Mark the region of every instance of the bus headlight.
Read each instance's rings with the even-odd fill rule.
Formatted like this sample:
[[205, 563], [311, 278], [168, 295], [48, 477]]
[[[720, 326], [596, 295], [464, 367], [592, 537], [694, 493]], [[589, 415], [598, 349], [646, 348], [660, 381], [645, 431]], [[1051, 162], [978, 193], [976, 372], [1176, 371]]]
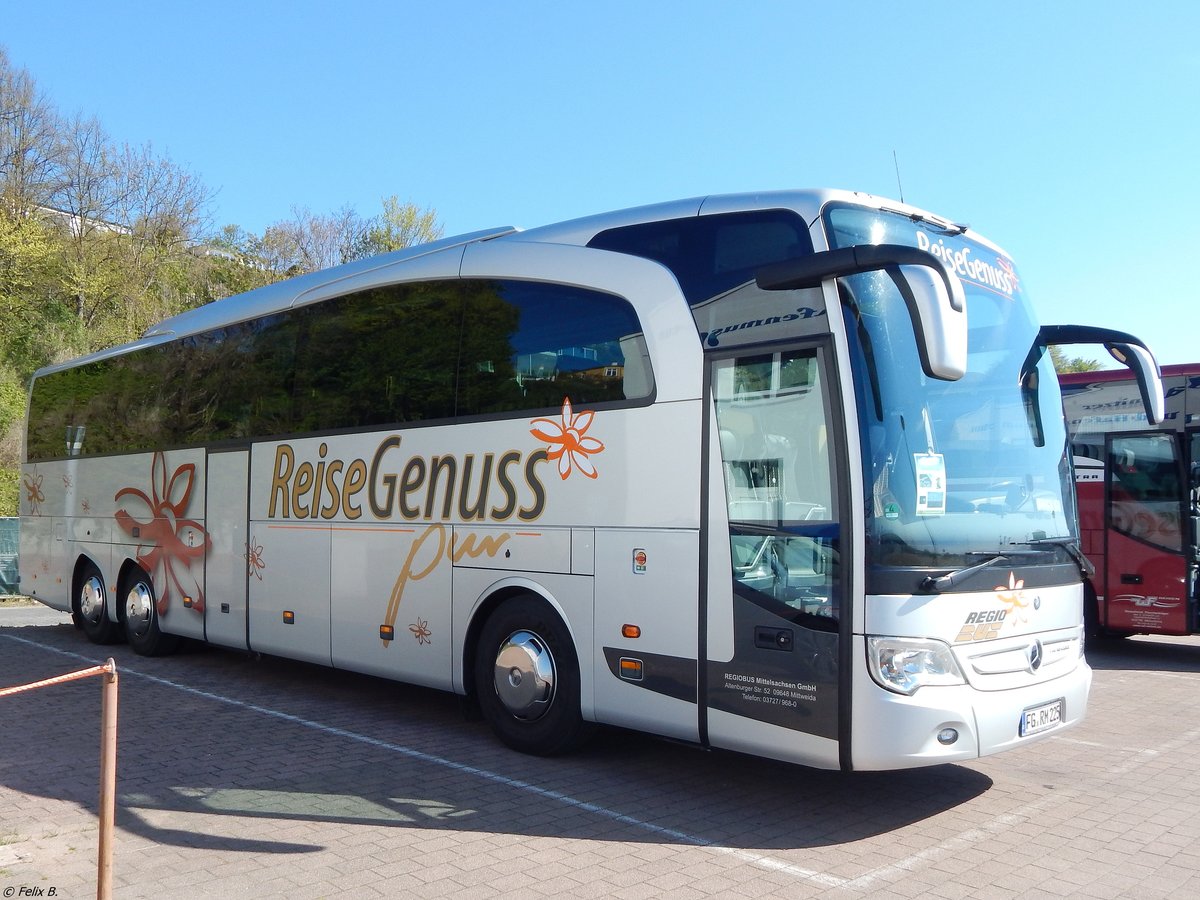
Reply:
[[910, 695], [921, 687], [929, 685], [964, 685], [965, 680], [949, 646], [939, 640], [892, 637], [867, 637], [868, 667], [874, 680], [883, 687], [894, 692]]

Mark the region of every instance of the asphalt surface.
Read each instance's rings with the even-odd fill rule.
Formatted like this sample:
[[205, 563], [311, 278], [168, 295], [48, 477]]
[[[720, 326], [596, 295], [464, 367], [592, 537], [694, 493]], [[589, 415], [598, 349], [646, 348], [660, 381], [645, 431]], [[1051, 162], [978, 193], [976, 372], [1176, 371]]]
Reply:
[[[123, 645], [91, 646], [64, 615], [42, 608], [0, 608], [0, 688], [32, 682], [116, 659], [120, 682], [117, 821], [113, 867], [114, 897], [672, 897], [1182, 898], [1200, 896], [1200, 793], [1193, 784], [1200, 729], [1200, 639], [1133, 638], [1088, 648], [1096, 679], [1084, 725], [1029, 747], [963, 765], [902, 772], [843, 775], [687, 747], [617, 730], [602, 730], [586, 749], [567, 758], [540, 760], [508, 751], [450, 695], [282, 660], [193, 645], [166, 659], [142, 659]], [[101, 680], [92, 678], [0, 699], [0, 897], [95, 897]]]

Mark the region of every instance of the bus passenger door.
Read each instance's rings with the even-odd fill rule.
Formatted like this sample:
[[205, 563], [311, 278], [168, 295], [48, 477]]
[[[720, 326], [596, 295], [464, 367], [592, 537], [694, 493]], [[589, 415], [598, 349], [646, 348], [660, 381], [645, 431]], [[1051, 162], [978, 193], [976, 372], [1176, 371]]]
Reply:
[[1189, 527], [1185, 538], [1188, 551], [1188, 593], [1190, 613], [1189, 620], [1189, 632], [1200, 633], [1200, 430], [1194, 430], [1187, 433], [1188, 450], [1187, 467], [1189, 491]]
[[1188, 517], [1184, 475], [1178, 438], [1172, 433], [1110, 434], [1107, 449], [1105, 587], [1104, 615], [1100, 624], [1113, 631], [1182, 634], [1189, 633], [1188, 569], [1185, 545]]
[[839, 568], [843, 505], [836, 475], [840, 443], [831, 397], [832, 372], [824, 345], [786, 349], [748, 349], [735, 356], [712, 359], [710, 370], [711, 415], [707, 470], [708, 574], [706, 617], [707, 735], [711, 745], [827, 768], [839, 768], [839, 709], [840, 621], [847, 610]]
[[248, 507], [248, 450], [210, 453], [207, 458], [206, 524], [211, 544], [206, 559], [206, 639], [212, 643], [243, 649], [247, 648], [247, 578], [256, 572], [256, 555], [247, 535]]

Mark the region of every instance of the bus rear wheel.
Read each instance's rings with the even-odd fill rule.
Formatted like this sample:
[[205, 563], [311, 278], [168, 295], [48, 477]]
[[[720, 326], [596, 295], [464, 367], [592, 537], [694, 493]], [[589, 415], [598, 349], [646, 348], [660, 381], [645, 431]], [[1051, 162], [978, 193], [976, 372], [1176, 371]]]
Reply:
[[179, 637], [161, 631], [152, 581], [142, 569], [131, 569], [122, 579], [120, 591], [124, 604], [124, 625], [127, 642], [134, 651], [143, 656], [158, 656], [170, 654], [178, 647]]
[[84, 633], [91, 642], [102, 645], [116, 642], [120, 637], [118, 627], [108, 618], [108, 601], [107, 592], [101, 572], [94, 563], [88, 562], [81, 568], [78, 576], [75, 601], [72, 610], [74, 622]]
[[522, 595], [507, 601], [490, 615], [481, 632], [474, 672], [476, 694], [483, 717], [504, 744], [521, 752], [542, 756], [558, 755], [575, 748], [585, 739], [591, 729], [581, 716], [579, 663], [570, 634], [557, 614], [544, 600], [533, 595]]

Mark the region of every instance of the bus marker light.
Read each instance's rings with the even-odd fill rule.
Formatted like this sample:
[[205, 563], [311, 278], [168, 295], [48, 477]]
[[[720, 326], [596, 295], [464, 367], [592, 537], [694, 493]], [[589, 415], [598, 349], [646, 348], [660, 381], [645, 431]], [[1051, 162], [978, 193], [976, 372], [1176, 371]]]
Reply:
[[385, 641], [390, 641], [395, 639], [395, 631], [394, 626], [388, 625], [380, 625], [379, 632], [380, 638]]
[[285, 610], [282, 615], [284, 624], [295, 624], [295, 615], [294, 611], [289, 610]]
[[635, 639], [640, 637], [641, 633], [640, 626], [632, 624], [623, 624], [621, 631], [623, 637], [629, 639]]
[[957, 740], [959, 735], [956, 729], [952, 728], [944, 728], [937, 734], [937, 739], [940, 744], [947, 746], [954, 744]]
[[184, 595], [182, 602], [185, 608], [191, 608], [193, 604], [193, 599], [189, 596]]
[[643, 678], [643, 665], [641, 660], [626, 658], [621, 658], [619, 662], [620, 675], [624, 680], [641, 681]]

